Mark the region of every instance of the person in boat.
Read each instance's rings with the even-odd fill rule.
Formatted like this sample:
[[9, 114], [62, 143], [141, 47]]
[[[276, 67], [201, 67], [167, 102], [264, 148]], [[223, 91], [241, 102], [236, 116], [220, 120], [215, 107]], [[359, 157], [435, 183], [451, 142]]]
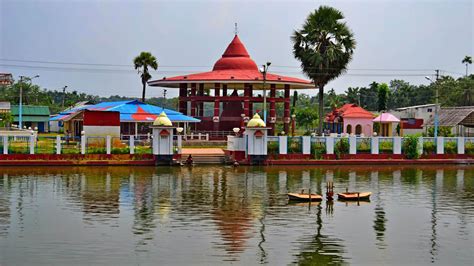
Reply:
[[193, 159], [191, 153], [186, 160], [186, 162], [185, 160], [186, 165], [192, 165], [193, 163]]

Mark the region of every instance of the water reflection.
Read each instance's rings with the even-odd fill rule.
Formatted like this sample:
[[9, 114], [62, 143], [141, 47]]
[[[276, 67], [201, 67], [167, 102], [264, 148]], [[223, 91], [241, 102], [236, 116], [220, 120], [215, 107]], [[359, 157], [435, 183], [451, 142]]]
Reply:
[[[153, 261], [166, 263], [163, 258], [176, 253], [170, 248], [194, 242], [199, 243], [196, 252], [205, 254], [201, 262], [205, 264], [227, 261], [276, 264], [310, 264], [316, 261], [321, 264], [370, 263], [377, 254], [392, 254], [403, 257], [392, 263], [414, 262], [403, 260], [404, 252], [410, 252], [421, 262], [441, 262], [444, 257], [454, 260], [473, 258], [471, 253], [459, 251], [459, 247], [471, 243], [474, 217], [474, 194], [473, 167], [378, 167], [271, 167], [263, 168], [228, 167], [138, 168], [26, 168], [19, 169], [5, 168], [0, 178], [0, 249], [5, 249], [6, 265], [21, 258], [20, 253], [35, 253], [35, 235], [21, 232], [43, 229], [35, 220], [41, 220], [43, 215], [52, 215], [67, 228], [66, 217], [72, 212], [81, 216], [83, 228], [71, 225], [70, 230], [78, 230], [74, 244], [81, 247], [101, 239], [101, 235], [88, 231], [112, 229], [106, 236], [114, 238], [116, 251], [125, 254], [130, 250], [147, 255], [129, 263], [141, 264]], [[286, 192], [308, 188], [317, 193], [324, 193], [327, 181], [333, 181], [337, 192], [345, 189], [373, 191], [372, 202], [358, 205], [324, 201], [320, 204], [287, 204]], [[60, 250], [68, 245], [68, 239], [49, 239], [48, 246]], [[68, 252], [54, 257], [65, 262]], [[194, 260], [183, 255], [182, 264]], [[412, 242], [404, 242], [407, 234]], [[91, 250], [83, 249], [81, 255]], [[98, 261], [88, 261], [91, 265]]]
[[10, 221], [10, 215], [11, 217], [10, 210], [10, 192], [9, 194], [10, 186], [10, 181], [8, 175], [6, 173], [1, 176], [0, 185], [0, 238], [1, 236], [5, 236], [9, 233], [8, 232]]

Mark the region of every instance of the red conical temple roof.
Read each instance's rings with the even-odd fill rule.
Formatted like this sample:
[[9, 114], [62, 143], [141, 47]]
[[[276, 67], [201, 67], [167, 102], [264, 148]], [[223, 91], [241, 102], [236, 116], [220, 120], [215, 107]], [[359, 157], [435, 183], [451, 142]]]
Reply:
[[[208, 84], [217, 83], [252, 84], [254, 89], [263, 89], [263, 76], [260, 72], [256, 63], [250, 57], [244, 45], [236, 34], [233, 39], [227, 47], [222, 56], [214, 65], [212, 71], [191, 74], [171, 77], [165, 77], [161, 79], [148, 82], [150, 86], [170, 87], [177, 88], [183, 83], [187, 84], [192, 83]], [[314, 88], [314, 84], [310, 81], [298, 78], [279, 75], [278, 74], [266, 73], [266, 84], [285, 85], [289, 85], [291, 89], [309, 89]]]
[[229, 70], [233, 69], [240, 70], [251, 70], [258, 71], [258, 68], [256, 64], [250, 57], [245, 47], [236, 34], [233, 39], [226, 49], [221, 59], [216, 62], [213, 68], [213, 71], [220, 70]]

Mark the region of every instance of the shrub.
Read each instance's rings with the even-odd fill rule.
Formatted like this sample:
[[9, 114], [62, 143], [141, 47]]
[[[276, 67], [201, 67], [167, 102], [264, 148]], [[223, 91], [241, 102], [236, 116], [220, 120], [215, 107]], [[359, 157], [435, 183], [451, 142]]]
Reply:
[[90, 147], [92, 148], [88, 148], [87, 153], [90, 154], [106, 154], [106, 148], [96, 147]]
[[418, 137], [414, 136], [406, 136], [404, 139], [402, 148], [403, 152], [408, 159], [415, 159], [419, 157], [418, 148]]
[[447, 154], [456, 154], [457, 152], [457, 143], [452, 141], [448, 141], [444, 143], [444, 153]]
[[342, 138], [338, 140], [335, 145], [335, 150], [337, 157], [339, 157], [344, 154], [348, 154], [349, 152], [349, 142], [348, 138]]
[[267, 147], [267, 153], [270, 154], [278, 154], [279, 152], [279, 145], [278, 141], [270, 141], [272, 142], [268, 142]]
[[111, 151], [112, 154], [128, 154], [130, 153], [130, 149], [127, 147], [123, 147], [125, 148], [112, 148]]
[[300, 141], [295, 139], [299, 139], [296, 137], [291, 137], [293, 138], [289, 138], [288, 145], [288, 153], [301, 153]]
[[312, 155], [314, 159], [321, 159], [323, 154], [326, 154], [326, 148], [325, 144], [317, 142], [316, 143], [312, 143], [312, 145], [311, 149]]
[[393, 152], [393, 143], [391, 142], [385, 141], [381, 141], [379, 145], [379, 150], [383, 153], [389, 153]]
[[433, 154], [435, 152], [436, 146], [434, 142], [430, 141], [428, 142], [423, 142], [423, 153], [426, 154]]
[[474, 143], [470, 142], [466, 142], [468, 143], [465, 143], [465, 153], [471, 155], [473, 155], [474, 153]]
[[[443, 126], [439, 126], [438, 129], [438, 136], [441, 137], [453, 137], [453, 135], [451, 131], [451, 127]], [[427, 131], [427, 133], [423, 134], [424, 136], [433, 137], [434, 137], [434, 127], [429, 127]]]
[[360, 141], [357, 145], [357, 151], [362, 152], [370, 152], [371, 148], [370, 139], [364, 139]]

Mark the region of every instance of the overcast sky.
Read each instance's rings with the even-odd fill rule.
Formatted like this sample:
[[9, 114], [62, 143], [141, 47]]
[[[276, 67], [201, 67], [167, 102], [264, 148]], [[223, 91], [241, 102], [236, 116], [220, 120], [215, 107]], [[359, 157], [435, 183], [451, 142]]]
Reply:
[[[407, 80], [414, 84], [427, 83], [423, 76], [434, 73], [434, 68], [457, 77], [466, 72], [461, 62], [464, 56], [474, 54], [474, 0], [418, 1], [385, 1], [381, 0], [361, 1], [160, 1], [111, 1], [107, 0], [45, 1], [0, 0], [0, 72], [12, 72], [16, 79], [19, 75], [41, 75], [35, 82], [46, 88], [59, 89], [66, 85], [70, 89], [102, 96], [119, 95], [140, 97], [141, 93], [140, 79], [130, 62], [142, 51], [149, 51], [157, 57], [160, 66], [158, 71], [153, 73], [153, 79], [210, 70], [234, 36], [234, 22], [238, 23], [239, 36], [258, 65], [271, 60], [270, 72], [302, 77], [298, 61], [293, 58], [290, 36], [295, 29], [299, 29], [309, 13], [323, 4], [333, 6], [344, 13], [348, 25], [354, 33], [357, 45], [348, 73], [331, 82], [327, 87], [342, 93], [349, 86], [367, 86], [371, 81], [386, 82], [395, 78]], [[161, 95], [162, 90], [152, 86], [147, 93], [148, 97]], [[30, 61], [74, 63], [82, 63], [85, 65], [35, 63]], [[113, 66], [98, 66], [93, 64], [109, 64]], [[170, 92], [170, 96], [176, 96], [177, 92]]]

